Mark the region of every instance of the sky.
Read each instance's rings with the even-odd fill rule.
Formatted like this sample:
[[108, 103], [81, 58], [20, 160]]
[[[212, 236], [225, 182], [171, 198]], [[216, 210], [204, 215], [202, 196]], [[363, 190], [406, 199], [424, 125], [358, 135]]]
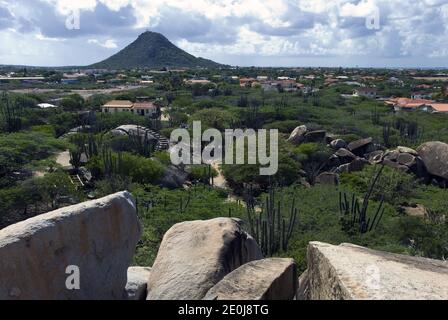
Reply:
[[194, 55], [231, 65], [247, 66], [298, 67], [303, 66], [346, 67], [448, 67], [448, 0], [75, 0], [0, 0], [0, 64], [47, 66], [89, 65], [102, 60], [112, 55], [133, 41], [145, 30], [160, 32], [179, 47]]

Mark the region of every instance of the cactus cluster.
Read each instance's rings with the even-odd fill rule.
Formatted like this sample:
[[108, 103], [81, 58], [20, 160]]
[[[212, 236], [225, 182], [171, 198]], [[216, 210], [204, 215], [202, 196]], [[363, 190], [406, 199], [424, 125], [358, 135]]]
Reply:
[[343, 230], [348, 233], [353, 233], [358, 232], [362, 234], [368, 233], [377, 228], [385, 212], [384, 201], [384, 197], [381, 201], [373, 217], [374, 218], [368, 217], [368, 211], [369, 203], [372, 193], [377, 182], [383, 171], [384, 167], [383, 165], [379, 171], [375, 174], [368, 190], [364, 196], [363, 200], [361, 203], [356, 195], [352, 194], [350, 202], [349, 198], [345, 192], [340, 192], [339, 197], [339, 205], [341, 218], [340, 219]]
[[295, 198], [293, 200], [288, 214], [284, 214], [283, 200], [276, 200], [276, 191], [274, 188], [270, 188], [263, 207], [261, 213], [257, 212], [253, 201], [246, 202], [248, 218], [251, 233], [260, 246], [264, 255], [267, 256], [273, 256], [281, 252], [284, 252], [288, 250], [289, 243], [298, 219], [298, 210], [295, 205]]
[[22, 108], [20, 103], [11, 98], [9, 94], [5, 92], [0, 97], [0, 117], [3, 122], [4, 127], [6, 131], [10, 133], [20, 131], [22, 126], [21, 120], [20, 116], [22, 112]]

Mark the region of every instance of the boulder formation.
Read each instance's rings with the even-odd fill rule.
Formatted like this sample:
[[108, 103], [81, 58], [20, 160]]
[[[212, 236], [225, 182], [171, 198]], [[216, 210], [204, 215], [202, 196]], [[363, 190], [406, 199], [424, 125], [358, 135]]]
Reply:
[[306, 126], [302, 125], [294, 129], [289, 138], [287, 141], [297, 145], [303, 142], [304, 141], [304, 137], [308, 130]]
[[296, 294], [298, 282], [297, 269], [296, 263], [291, 259], [272, 258], [250, 262], [242, 266], [226, 276], [207, 293], [205, 300], [292, 300]]
[[443, 179], [448, 180], [448, 144], [441, 142], [427, 142], [420, 146], [417, 151], [424, 163], [428, 172], [432, 175]]
[[327, 172], [322, 172], [316, 179], [316, 184], [328, 185], [332, 185], [334, 186], [339, 185], [339, 175], [335, 173]]
[[448, 262], [389, 253], [373, 250], [349, 244], [344, 244], [336, 246], [319, 242], [311, 242], [308, 249], [308, 269], [300, 278], [299, 283], [298, 298], [308, 300], [427, 300], [448, 300]]
[[[141, 234], [141, 230], [132, 196], [127, 192], [121, 192], [101, 199], [84, 203], [61, 209], [35, 217], [0, 230], [0, 300], [86, 300], [123, 299], [125, 294], [124, 290], [127, 280], [127, 270], [134, 254], [136, 246]], [[79, 275], [79, 290], [72, 290], [77, 288], [77, 275]]]
[[127, 274], [127, 283], [125, 288], [128, 300], [146, 300], [147, 292], [147, 281], [150, 275], [151, 268], [145, 267], [129, 267]]
[[148, 281], [148, 300], [199, 300], [205, 297], [208, 291], [228, 274], [245, 263], [262, 258], [262, 253], [255, 240], [242, 229], [242, 220], [226, 218], [218, 218], [207, 221], [196, 221], [179, 223], [172, 227], [165, 235], [162, 242]]

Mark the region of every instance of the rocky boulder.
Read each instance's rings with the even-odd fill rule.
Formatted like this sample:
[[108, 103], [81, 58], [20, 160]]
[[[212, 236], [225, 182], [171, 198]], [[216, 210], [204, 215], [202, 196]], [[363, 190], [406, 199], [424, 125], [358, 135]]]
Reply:
[[375, 151], [374, 151], [368, 154], [367, 157], [368, 161], [372, 164], [381, 164], [383, 160], [384, 154], [385, 154], [383, 151], [379, 150]]
[[142, 300], [146, 300], [147, 292], [147, 282], [149, 278], [150, 274], [151, 268], [145, 267], [129, 267], [127, 274], [127, 283], [125, 288], [128, 300], [136, 300], [140, 301]]
[[165, 235], [162, 242], [155, 262], [152, 268], [148, 283], [148, 300], [201, 300], [209, 290], [231, 272], [247, 262], [262, 259], [262, 253], [255, 240], [242, 229], [242, 220], [226, 218], [218, 218], [207, 221], [196, 221], [179, 223], [172, 227]]
[[396, 150], [400, 153], [405, 153], [410, 154], [416, 156], [418, 156], [419, 155], [417, 151], [411, 148], [400, 146], [398, 146]]
[[307, 300], [439, 300], [448, 300], [448, 262], [377, 251], [349, 244], [343, 244], [338, 246], [317, 242], [311, 242], [308, 249], [308, 269], [300, 279], [298, 297]]
[[427, 142], [419, 147], [417, 151], [425, 165], [427, 170], [431, 175], [439, 177], [448, 180], [448, 144], [441, 142]]
[[326, 136], [326, 131], [320, 130], [319, 131], [315, 131], [307, 132], [304, 137], [304, 142], [309, 143], [314, 143], [312, 142], [318, 143], [322, 142], [325, 140]]
[[173, 165], [167, 167], [164, 171], [162, 178], [160, 179], [160, 183], [159, 183], [162, 188], [175, 189], [180, 188], [187, 182], [188, 178], [188, 173], [184, 171]]
[[400, 153], [397, 158], [397, 162], [402, 165], [404, 165], [410, 168], [417, 165], [418, 158], [415, 156], [411, 154], [407, 153]]
[[334, 155], [337, 159], [339, 164], [344, 164], [349, 163], [356, 159], [357, 158], [353, 153], [346, 149], [342, 148], [335, 153], [334, 154]]
[[367, 160], [363, 158], [358, 157], [352, 161], [349, 165], [348, 168], [348, 172], [357, 172], [362, 171], [365, 167], [366, 166], [370, 164], [371, 163]]
[[321, 173], [316, 179], [316, 184], [331, 185], [335, 186], [339, 184], [339, 175], [335, 173], [329, 172], [323, 172], [325, 173]]
[[132, 196], [127, 192], [122, 192], [104, 198], [61, 209], [35, 217], [0, 230], [0, 300], [8, 299], [17, 300], [87, 300], [124, 299], [128, 267], [135, 252], [136, 245], [140, 238], [141, 230]]
[[338, 150], [342, 148], [347, 148], [347, 144], [344, 140], [340, 139], [335, 139], [337, 140], [333, 140], [330, 144], [331, 148], [335, 150]]
[[274, 258], [250, 262], [242, 266], [226, 276], [208, 292], [204, 299], [207, 300], [292, 300], [296, 294], [298, 283], [297, 266], [293, 259], [285, 259]]
[[367, 153], [368, 153], [369, 149], [373, 146], [373, 139], [371, 138], [364, 138], [366, 139], [362, 139], [355, 141], [351, 142], [348, 146], [348, 150], [358, 156], [362, 156]]
[[294, 129], [289, 138], [287, 141], [297, 145], [303, 142], [304, 141], [304, 137], [308, 130], [305, 124]]

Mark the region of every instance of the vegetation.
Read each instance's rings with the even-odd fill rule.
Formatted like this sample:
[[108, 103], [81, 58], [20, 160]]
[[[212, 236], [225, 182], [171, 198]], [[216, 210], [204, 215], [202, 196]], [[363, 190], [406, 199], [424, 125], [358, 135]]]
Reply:
[[[419, 84], [396, 70], [349, 70], [329, 69], [322, 72], [314, 69], [288, 70], [247, 68], [241, 69], [191, 69], [181, 73], [158, 68], [164, 66], [175, 67], [169, 61], [182, 59], [192, 65], [216, 66], [173, 49], [167, 40], [153, 34], [146, 34], [126, 51], [143, 58], [136, 63], [162, 70], [151, 74], [155, 85], [118, 92], [98, 92], [92, 96], [78, 95], [70, 90], [77, 88], [109, 88], [116, 84], [133, 85], [150, 72], [146, 69], [125, 70], [121, 81], [116, 73], [105, 73], [100, 76], [108, 84], [95, 84], [96, 78], [82, 79], [79, 85], [65, 87], [55, 83], [38, 85], [54, 91], [23, 94], [15, 93], [2, 94], [0, 101], [0, 228], [59, 207], [102, 196], [126, 189], [131, 191], [137, 201], [138, 213], [143, 225], [143, 236], [138, 246], [135, 264], [152, 265], [163, 235], [173, 224], [184, 221], [230, 216], [242, 219], [267, 256], [293, 257], [298, 261], [300, 270], [306, 269], [306, 249], [310, 241], [321, 241], [336, 244], [348, 242], [381, 250], [441, 259], [448, 258], [447, 190], [427, 181], [420, 181], [412, 174], [400, 172], [388, 167], [369, 166], [360, 171], [340, 174], [339, 186], [316, 185], [317, 176], [328, 169], [329, 159], [334, 152], [325, 142], [307, 142], [297, 145], [287, 142], [290, 132], [300, 125], [305, 125], [311, 130], [323, 130], [349, 142], [368, 137], [390, 149], [401, 145], [414, 148], [426, 141], [436, 140], [448, 143], [447, 115], [418, 112], [395, 112], [381, 102], [369, 99], [343, 96], [352, 93], [353, 87], [343, 83], [327, 87], [323, 73], [343, 74], [351, 72], [358, 77], [373, 75], [386, 79], [395, 75], [405, 80], [403, 87], [384, 81], [365, 81], [365, 85], [376, 85], [380, 95], [409, 95], [413, 87]], [[165, 184], [171, 162], [168, 152], [157, 150], [153, 140], [141, 135], [117, 136], [109, 131], [123, 125], [137, 125], [152, 129], [168, 137], [173, 130], [180, 127], [190, 129], [195, 120], [202, 121], [202, 129], [215, 128], [221, 131], [235, 128], [278, 129], [280, 133], [279, 150], [279, 171], [274, 177], [259, 176], [260, 165], [222, 165], [219, 169], [205, 164], [175, 168], [187, 176], [187, 183], [176, 188]], [[167, 120], [148, 119], [129, 113], [102, 114], [99, 109], [107, 100], [124, 98], [135, 102], [138, 97], [148, 97], [162, 106]], [[236, 74], [240, 77], [255, 77], [260, 74], [272, 77], [301, 77], [299, 81], [312, 90], [308, 92], [287, 92], [283, 90], [264, 90], [257, 86], [244, 88], [231, 77]], [[162, 56], [140, 55], [145, 41], [156, 41], [170, 51]], [[54, 160], [63, 151], [70, 151], [72, 169], [63, 168]], [[120, 54], [98, 66], [128, 67]], [[211, 85], [187, 85], [183, 79], [204, 78], [214, 81]], [[80, 187], [72, 180], [86, 170], [92, 177]], [[59, 108], [48, 110], [37, 108], [36, 104], [56, 100]], [[425, 212], [420, 216], [410, 216], [405, 209], [423, 206]], [[44, 76], [56, 82], [63, 74], [59, 71], [47, 71]], [[227, 189], [214, 187], [214, 179], [227, 180]], [[8, 83], [0, 85], [5, 89], [26, 86]], [[316, 74], [313, 80], [304, 77]]]

